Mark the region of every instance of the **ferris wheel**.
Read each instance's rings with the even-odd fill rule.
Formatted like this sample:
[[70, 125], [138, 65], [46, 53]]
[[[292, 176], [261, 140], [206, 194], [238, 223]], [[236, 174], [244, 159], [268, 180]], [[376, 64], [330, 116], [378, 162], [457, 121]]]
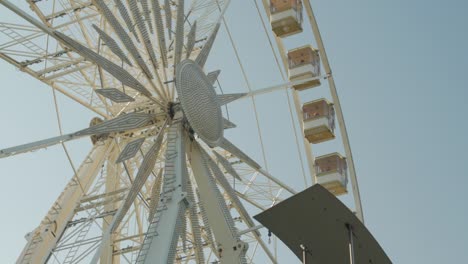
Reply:
[[[61, 144], [69, 158], [65, 142], [87, 137], [91, 139], [93, 146], [80, 166], [73, 166], [74, 174], [45, 217], [27, 237], [27, 242], [16, 263], [278, 263], [278, 250], [270, 233], [251, 217], [300, 192], [271, 173], [225, 136], [225, 130], [235, 131], [237, 125], [225, 115], [224, 107], [238, 100], [251, 100], [264, 160], [265, 154], [255, 99], [265, 94], [286, 91], [293, 127], [302, 136], [295, 139], [300, 155], [303, 173], [335, 195], [347, 195], [353, 197], [355, 214], [363, 222], [363, 214], [352, 154], [341, 107], [320, 33], [309, 1], [293, 0], [253, 1], [267, 35], [284, 82], [267, 87], [253, 87], [248, 83], [245, 93], [222, 93], [214, 89], [223, 70], [205, 68], [220, 29], [226, 31], [243, 75], [245, 71], [224, 15], [228, 12], [231, 0], [27, 0], [33, 14], [26, 12], [10, 1], [0, 0], [0, 4], [26, 21], [27, 25], [0, 22], [0, 30], [9, 41], [0, 44], [0, 58], [51, 87], [55, 93], [63, 94], [96, 114], [89, 126], [77, 131], [22, 145], [0, 150], [0, 159]], [[334, 139], [339, 130], [344, 153], [335, 152], [314, 157], [313, 145]], [[312, 31], [315, 40], [297, 47], [289, 47], [282, 41], [290, 36], [300, 34], [306, 26]], [[301, 102], [301, 92], [311, 89], [322, 89], [322, 82], [327, 82], [330, 97]]]

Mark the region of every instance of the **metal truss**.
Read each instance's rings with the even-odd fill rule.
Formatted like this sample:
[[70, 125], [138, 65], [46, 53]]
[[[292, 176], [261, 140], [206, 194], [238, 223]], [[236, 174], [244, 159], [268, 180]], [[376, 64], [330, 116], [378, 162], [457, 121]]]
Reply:
[[[0, 57], [17, 68], [48, 85], [99, 115], [107, 118], [115, 115], [122, 111], [121, 106], [113, 107], [101, 96], [94, 91], [102, 87], [121, 87], [120, 83], [99, 68], [63, 44], [48, 36], [47, 33], [29, 24], [17, 24], [0, 22]], [[97, 10], [93, 1], [65, 0], [41, 1], [27, 0], [33, 13], [24, 15], [33, 15], [51, 30], [58, 30], [66, 35], [72, 36], [78, 41], [97, 52], [105, 53], [107, 57], [116, 57], [107, 49], [101, 48], [99, 37], [92, 28], [93, 24], [105, 29], [109, 27], [104, 21], [101, 14]], [[224, 1], [206, 0], [192, 1], [190, 17], [196, 17], [198, 27], [196, 41], [202, 43], [216, 23], [215, 13], [218, 9], [218, 4], [222, 5]], [[135, 76], [139, 76], [142, 72], [132, 72], [132, 68], [125, 68]], [[138, 51], [145, 53], [144, 47], [140, 46]], [[186, 35], [190, 28], [187, 24]], [[113, 1], [106, 0], [106, 4]], [[116, 62], [121, 63], [117, 57]]]
[[[134, 1], [128, 0], [27, 0], [32, 11], [27, 13], [4, 0], [0, 2], [30, 23], [18, 24], [0, 22], [0, 58], [94, 112], [102, 118], [90, 127], [69, 135], [93, 137], [93, 148], [38, 227], [28, 235], [26, 245], [17, 263], [217, 263], [277, 263], [267, 232], [257, 225], [249, 216], [265, 210], [297, 192], [262, 168], [247, 155], [222, 136], [208, 143], [190, 122], [189, 115], [177, 95], [176, 84], [181, 89], [176, 79], [177, 68], [188, 58], [200, 80], [213, 85], [220, 71], [213, 71], [205, 76], [202, 70], [210, 52], [229, 0], [195, 0], [191, 1], [147, 0]], [[289, 87], [291, 82], [246, 94], [237, 94], [211, 97], [214, 108], [244, 96], [252, 96]], [[63, 143], [67, 134], [38, 143]], [[135, 121], [134, 115], [143, 115], [148, 117], [144, 124], [128, 122]], [[231, 128], [236, 126], [225, 119], [218, 127]], [[313, 177], [311, 150], [306, 147], [311, 173]], [[200, 114], [200, 106], [194, 103], [194, 114]], [[30, 144], [19, 148], [24, 152], [30, 150]], [[284, 48], [279, 40], [280, 50], [284, 58]], [[31, 145], [35, 148], [44, 147], [39, 144]], [[191, 85], [185, 85], [186, 90], [190, 91]], [[192, 84], [193, 78], [186, 82]]]

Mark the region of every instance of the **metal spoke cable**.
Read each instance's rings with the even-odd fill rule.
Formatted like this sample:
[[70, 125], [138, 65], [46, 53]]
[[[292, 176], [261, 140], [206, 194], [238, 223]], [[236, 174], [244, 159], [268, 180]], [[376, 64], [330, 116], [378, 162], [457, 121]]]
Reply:
[[[97, 64], [97, 69], [99, 77], [101, 88], [103, 88], [105, 87], [104, 82], [104, 76], [102, 68], [98, 65]], [[109, 107], [106, 100], [103, 98], [97, 93], [95, 93], [98, 97], [103, 102], [106, 109], [107, 110], [105, 110], [108, 115], [110, 114], [109, 111]], [[100, 54], [101, 52], [101, 38], [99, 35], [98, 40], [98, 44], [97, 53]], [[123, 63], [124, 63], [122, 59], [122, 69], [123, 67]], [[106, 26], [104, 23], [103, 27], [105, 28]], [[124, 88], [123, 88], [124, 94], [125, 92]], [[122, 86], [123, 87], [124, 87], [123, 83]], [[92, 100], [92, 95], [91, 98]]]
[[[236, 56], [237, 61], [239, 65], [244, 79], [247, 85], [249, 92], [253, 91], [251, 87], [250, 82], [248, 78], [241, 60], [236, 46], [234, 42], [233, 38], [226, 21], [223, 15], [222, 19], [223, 23]], [[254, 111], [259, 138], [262, 151], [263, 161], [264, 159], [265, 170], [268, 171], [268, 165], [266, 157], [265, 149], [262, 136], [259, 120], [259, 118], [256, 106], [255, 97], [251, 96]], [[275, 243], [275, 254], [274, 259], [277, 260], [277, 248]], [[219, 3], [217, 0], [218, 7], [221, 11], [220, 5], [219, 7]], [[271, 192], [271, 186], [269, 186]]]
[[[75, 180], [79, 187], [83, 195], [85, 195], [85, 191], [83, 186], [78, 176], [78, 174], [75, 166], [73, 162], [66, 146], [64, 142], [61, 142], [62, 147], [66, 155], [70, 165], [73, 171]], [[63, 136], [62, 122], [60, 117], [58, 104], [57, 99], [56, 90], [53, 88], [51, 88], [53, 95], [54, 106], [56, 117], [58, 127], [60, 136]], [[46, 42], [46, 58], [44, 66], [45, 69], [47, 66], [48, 59], [47, 58], [49, 47], [50, 35], [47, 35]], [[54, 0], [53, 11], [55, 8], [55, 2]], [[87, 215], [91, 215], [90, 211]], [[103, 219], [103, 220], [107, 222], [107, 220]]]
[[[68, 151], [64, 143], [65, 142], [61, 142], [62, 147], [66, 155], [72, 169], [76, 178], [77, 183], [79, 186], [83, 194], [85, 193], [84, 189], [77, 175], [77, 172], [75, 167], [72, 161]], [[57, 122], [60, 136], [63, 136], [62, 124], [61, 121], [58, 108], [57, 98], [55, 89], [52, 88], [53, 98], [54, 102], [54, 106], [56, 114]], [[47, 35], [46, 40], [46, 58], [44, 66], [44, 68], [47, 68], [48, 58], [49, 43], [50, 39], [50, 35]], [[52, 8], [52, 9], [54, 13], [55, 7], [55, 2], [54, 0]]]
[[[52, 13], [56, 13], [55, 12], [56, 1], [60, 5], [63, 10], [73, 7], [73, 2], [72, 4], [71, 2], [69, 7], [63, 0], [54, 0], [53, 3]], [[84, 39], [85, 39], [87, 44], [91, 45], [89, 38], [89, 36], [86, 32], [82, 25], [80, 23], [80, 29]], [[90, 86], [93, 86], [93, 83], [89, 78], [84, 72], [80, 70], [80, 72], [82, 76]], [[70, 27], [66, 27], [68, 33], [75, 39], [81, 39], [76, 36], [76, 35], [75, 31]], [[67, 14], [68, 18], [73, 21], [75, 17], [79, 21], [79, 17], [76, 13], [73, 15], [70, 13]], [[50, 21], [47, 21], [46, 24], [53, 28], [53, 24], [54, 18], [51, 18]], [[98, 95], [99, 100], [104, 103], [106, 107], [106, 111], [108, 111], [106, 103], [106, 101]], [[91, 95], [91, 104], [93, 100], [93, 98], [92, 93]], [[49, 39], [49, 35], [48, 34], [47, 39]], [[77, 78], [75, 77], [71, 76], [71, 78]], [[47, 60], [46, 58], [46, 62], [47, 64]]]
[[364, 222], [364, 218], [358, 183], [350, 144], [346, 126], [337, 91], [331, 69], [329, 63], [327, 55], [317, 23], [309, 0], [303, 1], [309, 18], [309, 22], [316, 40], [322, 60], [325, 69], [327, 74], [329, 74], [328, 81], [330, 90], [334, 103], [343, 143], [348, 162], [349, 169], [353, 192], [357, 215], [363, 224]]
[[[61, 142], [61, 145], [66, 155], [70, 165], [72, 169], [76, 179], [76, 181], [80, 187], [81, 190], [84, 195], [85, 193], [85, 191], [82, 185], [78, 176], [77, 171], [75, 167], [67, 149], [64, 142]], [[56, 115], [59, 131], [60, 136], [64, 135], [63, 134], [61, 119], [59, 113], [57, 100], [56, 93], [54, 89], [52, 89], [53, 96], [55, 109]]]
[[[294, 132], [296, 148], [297, 150], [301, 166], [301, 170], [303, 177], [305, 187], [307, 187], [307, 177], [305, 173], [304, 164], [300, 149], [297, 128], [294, 122], [294, 117], [289, 94], [288, 90], [285, 90], [285, 95], [286, 93], [289, 112], [291, 119], [291, 124], [293, 128]], [[275, 59], [276, 64], [279, 71], [283, 80], [286, 81], [285, 73], [284, 73], [275, 50], [263, 18], [258, 5], [257, 0], [253, 0], [258, 15], [261, 22], [270, 47]], [[300, 122], [300, 120], [297, 121]]]
[[253, 0], [258, 16], [260, 20], [265, 34], [269, 43], [271, 49], [274, 56], [275, 61], [279, 71], [281, 75], [283, 80], [286, 81], [285, 72], [284, 74], [283, 69], [280, 64], [279, 60], [275, 51], [274, 48], [273, 44], [268, 33], [269, 32], [265, 24], [263, 17], [262, 17], [260, 9], [258, 5], [257, 0]]
[[[248, 88], [249, 92], [253, 92], [252, 91], [251, 85], [246, 73], [238, 52], [237, 48], [235, 44], [228, 26], [224, 17], [223, 15], [222, 20], [222, 21], [227, 33], [236, 56], [237, 61], [239, 65], [244, 79]], [[257, 129], [261, 146], [263, 159], [266, 171], [268, 171], [268, 165], [266, 157], [266, 154], [263, 141], [259, 120], [255, 99], [254, 97], [251, 97], [256, 121]], [[220, 8], [219, 3], [217, 0], [217, 4], [220, 11], [221, 11], [221, 6]]]

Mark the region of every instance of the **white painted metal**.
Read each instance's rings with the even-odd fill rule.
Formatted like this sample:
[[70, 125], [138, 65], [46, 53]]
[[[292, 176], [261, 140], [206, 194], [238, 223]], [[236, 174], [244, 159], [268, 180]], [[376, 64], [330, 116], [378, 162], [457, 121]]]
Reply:
[[191, 126], [201, 139], [211, 146], [218, 146], [223, 137], [223, 121], [222, 112], [215, 92], [208, 78], [199, 65], [194, 61], [186, 59], [177, 65], [176, 74], [176, 86], [180, 102], [186, 117]]
[[165, 165], [164, 180], [162, 188], [162, 194], [155, 214], [152, 219], [145, 237], [145, 239], [137, 259], [136, 263], [143, 263], [147, 264], [156, 263], [173, 263], [176, 256], [176, 247], [180, 236], [182, 235], [181, 230], [184, 224], [185, 213], [189, 204], [186, 187], [187, 187], [188, 174], [186, 166], [185, 144], [187, 140], [187, 137], [180, 121], [176, 121], [168, 131], [167, 147], [165, 156], [166, 160]]
[[[107, 175], [105, 185], [105, 193], [112, 193], [120, 189], [120, 181], [119, 176], [120, 174], [117, 170], [121, 168], [112, 165], [114, 165], [116, 161], [118, 152], [114, 151], [110, 153], [109, 158], [107, 164]], [[119, 262], [117, 258], [114, 259], [113, 252], [114, 248], [118, 249], [119, 243], [113, 241], [117, 238], [114, 234], [109, 240], [107, 246], [104, 246], [104, 249], [101, 255], [100, 263], [111, 263], [118, 264]], [[109, 226], [112, 221], [113, 217], [112, 215], [108, 215], [103, 218], [103, 230], [108, 230]], [[117, 209], [117, 205], [114, 203], [109, 203], [104, 205], [104, 211], [108, 212], [113, 211]], [[114, 144], [113, 149], [118, 147]]]
[[[86, 136], [96, 133], [116, 132], [111, 142], [97, 142], [95, 149], [109, 148], [105, 151], [82, 163], [77, 175], [83, 178], [72, 192], [69, 187], [63, 191], [73, 199], [65, 201], [58, 200], [64, 207], [59, 208], [58, 224], [59, 236], [39, 235], [52, 223], [44, 224], [33, 232], [22, 255], [22, 259], [31, 252], [44, 257], [50, 256], [66, 263], [90, 262], [89, 256], [96, 255], [92, 263], [118, 263], [125, 260], [135, 262], [138, 253], [138, 263], [201, 263], [217, 261], [232, 263], [258, 262], [254, 258], [258, 244], [272, 263], [277, 263], [274, 256], [252, 222], [248, 220], [251, 209], [243, 206], [249, 204], [261, 211], [297, 192], [263, 169], [258, 164], [225, 138], [220, 146], [235, 156], [218, 150], [228, 174], [224, 174], [206, 153], [206, 146], [186, 130], [190, 123], [174, 124], [172, 129], [164, 134], [161, 150], [166, 152], [166, 156], [154, 158], [154, 168], [147, 168], [143, 153], [147, 153], [163, 121], [170, 116], [166, 104], [175, 98], [173, 74], [169, 68], [182, 59], [182, 54], [204, 65], [230, 0], [194, 0], [183, 8], [179, 1], [152, 1], [152, 10], [148, 8], [149, 0], [143, 0], [140, 4], [121, 0], [108, 1], [98, 0], [77, 2], [73, 0], [28, 1], [37, 19], [6, 0], [0, 2], [37, 28], [0, 23], [0, 30], [12, 39], [6, 44], [0, 43], [0, 57], [10, 63], [109, 120], [126, 113], [160, 113], [146, 125], [110, 130], [101, 126], [87, 129], [79, 135]], [[252, 91], [246, 98], [284, 89], [296, 84], [330, 76], [325, 75]], [[127, 102], [109, 101], [95, 90], [113, 86]], [[62, 137], [19, 148], [23, 150], [36, 149], [55, 142], [61, 143], [68, 139], [69, 134]], [[130, 142], [136, 142], [131, 153], [118, 164], [113, 163]], [[50, 39], [57, 48], [53, 53], [49, 47], [36, 44], [38, 38]], [[173, 16], [177, 20], [176, 41], [166, 46], [167, 37], [171, 41]], [[241, 94], [217, 97], [222, 104], [238, 98]], [[154, 13], [154, 26], [151, 19], [142, 20], [140, 15], [147, 17], [150, 11]], [[180, 105], [172, 107], [177, 117], [181, 116]], [[137, 176], [144, 170], [149, 174], [143, 181]], [[129, 210], [121, 217], [116, 211], [124, 207]], [[214, 71], [208, 82], [212, 85], [218, 74]], [[297, 93], [293, 90], [296, 106], [300, 105]], [[185, 146], [190, 161], [185, 167]], [[310, 151], [306, 151], [309, 163], [313, 161]], [[183, 54], [183, 41], [186, 37], [188, 41]], [[114, 230], [112, 223], [118, 219], [119, 225]], [[136, 89], [122, 89], [122, 83]], [[183, 21], [193, 22], [196, 18], [196, 27]], [[130, 193], [133, 201], [125, 202]], [[184, 17], [183, 9], [190, 11]], [[178, 135], [173, 138], [175, 126]], [[236, 210], [241, 217], [234, 218]], [[30, 32], [23, 35], [19, 30]], [[139, 91], [147, 96], [138, 96]], [[66, 257], [59, 257], [62, 251]], [[96, 32], [93, 25], [100, 29]]]
[[151, 114], [137, 113], [132, 113], [125, 115], [123, 115], [111, 120], [105, 121], [97, 125], [69, 134], [38, 141], [0, 150], [0, 158], [11, 156], [44, 148], [61, 143], [86, 136], [104, 134], [126, 130], [128, 131], [134, 129], [140, 128], [145, 126], [152, 121], [153, 121], [155, 116]]
[[345, 150], [345, 154], [347, 158], [350, 172], [350, 176], [357, 215], [360, 220], [364, 223], [364, 218], [358, 183], [350, 143], [342, 110], [331, 69], [325, 49], [318, 26], [318, 25], [309, 0], [304, 1], [305, 9], [309, 18], [310, 25], [313, 31], [314, 36], [317, 43], [321, 59], [325, 69], [326, 73], [330, 75], [327, 79], [335, 108], [338, 121]]
[[[364, 218], [358, 184], [350, 144], [342, 111], [336, 88], [327, 56], [316, 20], [309, 0], [303, 1], [309, 20], [310, 25], [316, 42], [318, 46], [320, 57], [324, 67], [333, 101], [335, 108], [341, 135], [345, 151], [346, 156], [349, 162], [350, 177], [352, 186], [355, 208], [358, 216], [361, 221], [364, 222]], [[312, 149], [308, 141], [304, 137], [304, 146], [307, 157], [310, 173], [314, 183], [315, 179], [314, 158], [312, 154]], [[287, 55], [287, 51], [284, 46], [283, 42], [281, 38], [276, 37], [275, 39], [283, 62], [284, 69], [288, 69]], [[297, 91], [292, 91], [294, 103], [299, 120], [301, 120], [302, 115], [301, 102]], [[269, 16], [270, 13], [268, 0], [262, 0], [265, 11]], [[303, 130], [302, 124], [301, 129]]]
[[[302, 142], [304, 147], [307, 160], [308, 169], [312, 180], [312, 185], [315, 180], [314, 157], [312, 152], [312, 148], [311, 146], [305, 137], [304, 133], [302, 133], [303, 138]], [[281, 59], [284, 69], [288, 69], [287, 51], [284, 46], [282, 39], [278, 37], [275, 37], [276, 44], [277, 44], [280, 55], [281, 55]], [[292, 94], [293, 100], [298, 120], [301, 120], [302, 115], [301, 102], [297, 91], [293, 89]], [[262, 1], [266, 14], [270, 15], [270, 6], [268, 0], [262, 0]], [[299, 121], [299, 125], [302, 132], [303, 130], [302, 122]]]
[[31, 16], [7, 0], [0, 0], [0, 3], [21, 17], [46, 33], [50, 35], [51, 35], [53, 31], [35, 18]]
[[108, 141], [104, 144], [95, 146], [86, 159], [93, 162], [86, 162], [78, 169], [77, 174], [73, 177], [55, 202], [42, 222], [29, 236], [28, 242], [17, 261], [17, 263], [31, 263], [32, 260], [44, 263], [50, 257], [50, 253], [62, 235], [68, 223], [74, 215], [75, 208], [79, 205], [79, 201], [91, 186], [93, 181], [99, 172], [104, 161], [113, 147], [113, 141]]
[[44, 148], [61, 143], [74, 139], [78, 138], [81, 136], [76, 136], [72, 134], [66, 134], [68, 135], [64, 135], [48, 139], [42, 140], [13, 147], [0, 150], [0, 158], [8, 157], [11, 156], [36, 150]]
[[328, 76], [324, 75], [323, 75], [321, 76], [315, 77], [298, 80], [283, 83], [267, 87], [257, 89], [251, 92], [247, 93], [244, 97], [249, 97], [256, 96], [260, 95], [277, 91], [281, 91], [289, 88], [295, 85], [299, 85], [307, 82], [317, 80], [324, 79]]
[[246, 263], [245, 257], [245, 253], [247, 245], [239, 239], [239, 236], [234, 226], [234, 222], [220, 193], [213, 178], [213, 174], [210, 170], [207, 164], [207, 156], [198, 144], [193, 144], [189, 156], [191, 167], [198, 185], [201, 200], [204, 205], [209, 222], [216, 240], [216, 244], [217, 254], [222, 263]]
[[182, 50], [184, 43], [184, 27], [185, 13], [184, 6], [185, 0], [178, 0], [177, 3], [177, 8], [176, 29], [175, 47], [174, 52], [174, 66], [178, 66], [182, 56]]

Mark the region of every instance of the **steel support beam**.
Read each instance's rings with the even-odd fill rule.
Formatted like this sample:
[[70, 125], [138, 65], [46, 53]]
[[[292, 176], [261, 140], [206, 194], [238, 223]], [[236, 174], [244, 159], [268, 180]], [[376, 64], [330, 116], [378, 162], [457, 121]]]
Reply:
[[245, 253], [247, 245], [239, 239], [239, 236], [234, 226], [233, 220], [222, 196], [216, 184], [212, 173], [207, 165], [204, 155], [207, 155], [198, 143], [193, 143], [190, 154], [189, 152], [192, 170], [198, 187], [201, 202], [204, 206], [208, 220], [216, 240], [217, 256], [222, 263], [243, 263], [242, 261], [245, 257]]
[[99, 172], [112, 147], [113, 143], [109, 140], [102, 144], [95, 145], [85, 160], [77, 171], [77, 173], [69, 182], [39, 226], [29, 235], [28, 242], [16, 263], [27, 264], [34, 260], [34, 263], [45, 263], [59, 240], [66, 229], [68, 222], [72, 220], [76, 208], [79, 204], [84, 194], [88, 191]]
[[[121, 175], [120, 165], [115, 162], [117, 158], [119, 153], [117, 144], [115, 144], [110, 154], [108, 159], [106, 172], [105, 191], [107, 193], [112, 193], [116, 191], [120, 188], [120, 173]], [[100, 262], [102, 264], [120, 264], [120, 258], [113, 256], [113, 250], [120, 250], [119, 242], [114, 242], [115, 235], [110, 238], [108, 242], [112, 246], [104, 247], [101, 257]], [[103, 224], [102, 229], [104, 233], [106, 229], [107, 230], [114, 216], [115, 215], [109, 215], [103, 218]], [[115, 203], [108, 203], [104, 205], [104, 211], [115, 211], [118, 207], [118, 203], [114, 202]]]
[[[143, 244], [137, 259], [137, 263], [145, 264], [162, 263], [174, 263], [177, 245], [185, 224], [185, 213], [189, 205], [187, 198], [187, 194], [186, 189], [188, 177], [185, 146], [188, 139], [181, 123], [171, 125], [169, 129], [167, 139], [166, 158], [162, 191], [156, 212], [152, 219]], [[185, 236], [181, 239], [185, 240]]]

